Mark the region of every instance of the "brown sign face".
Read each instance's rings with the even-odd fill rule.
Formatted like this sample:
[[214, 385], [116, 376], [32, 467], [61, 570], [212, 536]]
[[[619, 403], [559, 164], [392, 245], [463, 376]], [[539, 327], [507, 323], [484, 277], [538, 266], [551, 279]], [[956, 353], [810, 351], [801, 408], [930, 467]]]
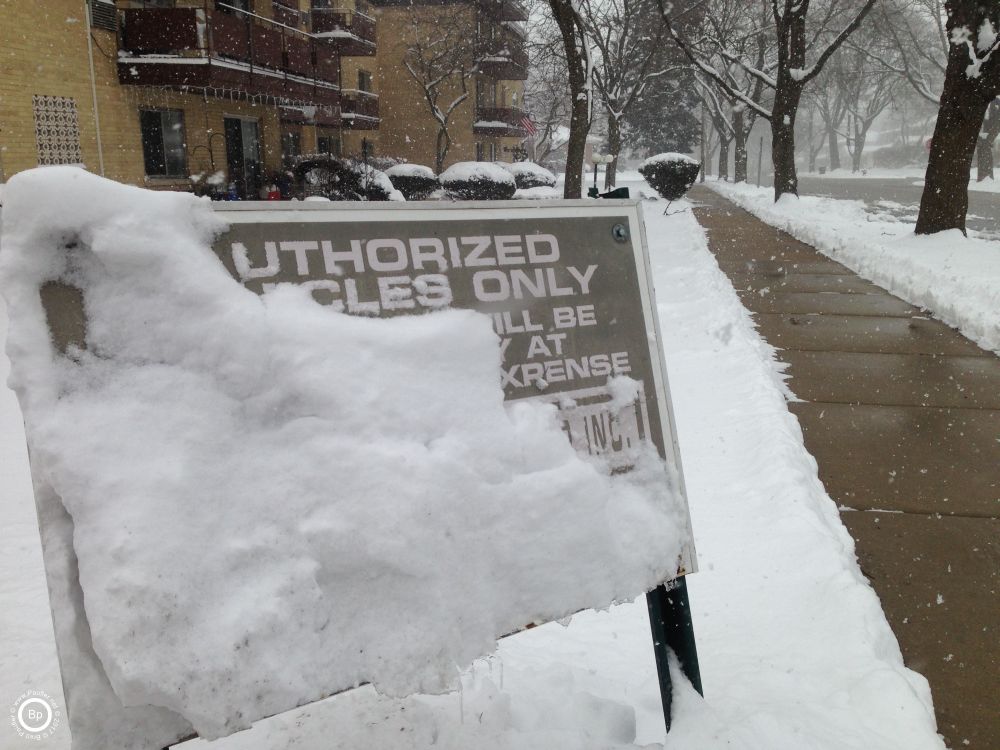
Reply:
[[490, 315], [502, 349], [503, 365], [498, 377], [508, 400], [529, 398], [551, 400], [559, 406], [569, 438], [578, 451], [604, 459], [613, 471], [627, 469], [636, 450], [649, 441], [667, 462], [677, 466], [661, 355], [659, 351], [638, 208], [633, 204], [606, 205], [602, 203], [498, 211], [479, 203], [473, 208], [346, 209], [309, 203], [298, 209], [252, 210], [221, 207], [231, 229], [219, 238], [213, 248], [233, 277], [258, 294], [285, 282], [305, 287], [318, 302], [346, 314], [380, 316], [427, 314], [448, 307], [471, 308]]

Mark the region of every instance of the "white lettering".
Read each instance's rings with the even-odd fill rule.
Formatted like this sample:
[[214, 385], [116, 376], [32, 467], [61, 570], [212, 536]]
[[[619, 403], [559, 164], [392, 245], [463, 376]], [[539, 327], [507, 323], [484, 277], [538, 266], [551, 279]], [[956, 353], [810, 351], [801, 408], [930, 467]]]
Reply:
[[241, 279], [245, 281], [250, 279], [271, 277], [277, 275], [280, 269], [280, 262], [276, 242], [264, 242], [266, 262], [265, 266], [255, 268], [251, 266], [249, 258], [249, 251], [242, 242], [233, 242], [231, 248], [231, 254], [234, 265]]
[[[550, 234], [534, 234], [525, 237], [527, 248], [527, 255], [530, 263], [553, 263], [557, 261], [560, 256], [557, 238]], [[548, 253], [539, 252], [538, 245], [543, 244], [548, 245]]]
[[580, 286], [582, 295], [590, 294], [590, 282], [597, 268], [597, 265], [590, 265], [582, 276], [574, 266], [567, 266], [568, 272], [576, 279]]
[[[509, 299], [511, 292], [510, 285], [507, 275], [501, 271], [478, 271], [473, 276], [473, 283], [474, 293], [477, 299], [484, 302], [495, 302]], [[491, 282], [496, 287], [492, 290], [487, 288], [487, 284]]]
[[[398, 239], [381, 239], [369, 240], [365, 245], [366, 255], [370, 269], [379, 272], [397, 272], [406, 269], [408, 265], [408, 260], [406, 248], [403, 242]], [[380, 258], [379, 252], [383, 250], [389, 251], [387, 259]]]

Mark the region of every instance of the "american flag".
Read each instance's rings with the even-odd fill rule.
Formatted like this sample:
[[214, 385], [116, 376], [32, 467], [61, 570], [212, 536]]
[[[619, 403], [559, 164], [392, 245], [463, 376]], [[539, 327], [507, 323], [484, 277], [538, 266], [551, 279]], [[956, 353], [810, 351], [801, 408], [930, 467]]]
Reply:
[[537, 134], [537, 129], [532, 120], [530, 113], [526, 113], [520, 120], [520, 124], [523, 129], [526, 130], [529, 136], [533, 136]]

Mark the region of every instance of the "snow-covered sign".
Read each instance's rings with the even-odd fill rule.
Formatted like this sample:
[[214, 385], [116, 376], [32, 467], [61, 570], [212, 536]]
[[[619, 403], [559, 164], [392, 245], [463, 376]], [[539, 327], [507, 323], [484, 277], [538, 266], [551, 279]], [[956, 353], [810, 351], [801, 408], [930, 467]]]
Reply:
[[262, 718], [368, 682], [389, 695], [445, 691], [455, 686], [458, 670], [495, 648], [496, 639], [522, 628], [636, 596], [692, 568], [694, 559], [638, 206], [627, 202], [444, 204], [235, 204], [213, 208], [207, 200], [116, 185], [74, 169], [53, 168], [18, 174], [5, 193], [0, 279], [10, 312], [8, 350], [27, 429], [53, 616], [74, 743], [80, 747], [161, 748], [194, 733], [214, 739]]

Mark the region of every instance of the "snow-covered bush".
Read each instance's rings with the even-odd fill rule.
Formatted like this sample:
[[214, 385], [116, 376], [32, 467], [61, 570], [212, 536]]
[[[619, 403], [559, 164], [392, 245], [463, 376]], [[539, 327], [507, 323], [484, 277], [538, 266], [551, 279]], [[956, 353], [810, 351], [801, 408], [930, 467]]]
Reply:
[[427, 200], [440, 186], [438, 179], [431, 168], [416, 164], [403, 163], [391, 167], [385, 172], [394, 188], [400, 192], [407, 201]]
[[527, 161], [508, 163], [499, 164], [514, 176], [517, 188], [521, 190], [544, 187], [554, 187], [558, 179], [552, 172], [533, 162]]
[[449, 198], [453, 200], [506, 200], [512, 198], [517, 188], [513, 175], [501, 166], [491, 162], [470, 162], [457, 162], [443, 172], [439, 179]]
[[337, 201], [370, 201], [405, 200], [402, 194], [394, 188], [386, 174], [357, 160], [344, 159], [324, 154], [301, 156], [296, 162], [293, 170], [296, 180], [307, 194], [318, 195]]
[[676, 200], [682, 197], [694, 183], [699, 173], [701, 165], [698, 161], [688, 156], [677, 153], [662, 153], [646, 159], [639, 168], [639, 172], [650, 186], [653, 187], [665, 200]]
[[361, 187], [361, 193], [364, 200], [375, 201], [402, 201], [406, 200], [401, 192], [396, 189], [387, 175], [380, 170], [358, 161], [351, 160], [347, 162], [348, 169], [356, 175]]

